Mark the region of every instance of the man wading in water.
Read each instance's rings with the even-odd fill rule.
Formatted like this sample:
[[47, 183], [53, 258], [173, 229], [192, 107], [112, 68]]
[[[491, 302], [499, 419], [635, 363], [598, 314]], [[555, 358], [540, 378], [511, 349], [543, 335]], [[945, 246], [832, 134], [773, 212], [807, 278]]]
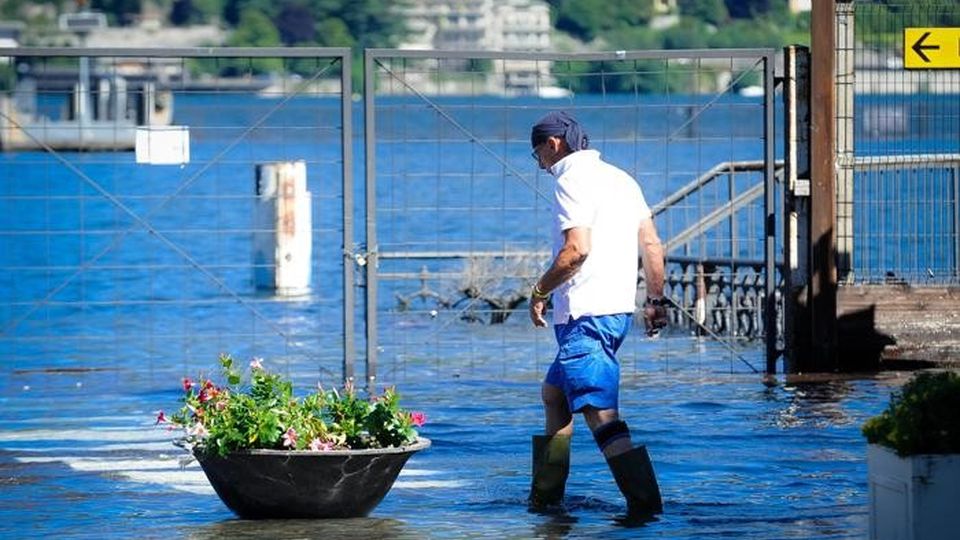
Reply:
[[559, 350], [542, 386], [547, 434], [533, 439], [533, 476], [530, 497], [531, 506], [536, 509], [561, 503], [569, 470], [570, 440], [573, 430], [573, 413], [581, 412], [627, 501], [629, 517], [646, 517], [662, 511], [661, 495], [646, 449], [632, 446], [628, 426], [618, 416], [619, 365], [615, 356], [631, 325], [637, 294], [638, 256], [642, 255], [647, 295], [643, 315], [649, 336], [667, 323], [663, 294], [664, 254], [649, 208], [636, 181], [625, 172], [601, 160], [599, 152], [588, 148], [588, 137], [574, 118], [563, 112], [552, 112], [538, 121], [531, 130], [532, 155], [540, 167], [557, 178], [554, 196], [553, 261], [531, 290], [529, 314], [534, 326], [546, 327], [547, 300], [552, 297], [554, 330]]

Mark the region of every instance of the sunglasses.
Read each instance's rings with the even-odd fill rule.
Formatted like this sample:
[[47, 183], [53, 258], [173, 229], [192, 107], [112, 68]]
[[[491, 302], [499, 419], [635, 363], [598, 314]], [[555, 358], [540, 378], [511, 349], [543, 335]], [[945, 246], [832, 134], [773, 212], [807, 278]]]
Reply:
[[547, 140], [544, 140], [534, 145], [533, 149], [530, 155], [533, 159], [535, 161], [539, 164], [540, 160], [540, 155], [539, 157], [538, 151], [539, 147], [543, 145], [546, 141]]

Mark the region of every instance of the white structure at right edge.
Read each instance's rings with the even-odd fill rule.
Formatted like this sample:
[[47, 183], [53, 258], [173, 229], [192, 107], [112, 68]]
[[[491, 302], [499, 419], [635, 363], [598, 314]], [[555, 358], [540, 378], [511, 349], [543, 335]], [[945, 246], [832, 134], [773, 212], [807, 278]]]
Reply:
[[900, 457], [892, 449], [872, 444], [868, 448], [869, 508], [869, 539], [877, 540], [955, 540], [960, 532], [960, 454], [928, 454]]
[[311, 194], [306, 188], [306, 165], [304, 161], [260, 163], [256, 168], [256, 195], [254, 223], [254, 281], [257, 288], [273, 290], [280, 296], [294, 296], [310, 292], [312, 251], [312, 223]]

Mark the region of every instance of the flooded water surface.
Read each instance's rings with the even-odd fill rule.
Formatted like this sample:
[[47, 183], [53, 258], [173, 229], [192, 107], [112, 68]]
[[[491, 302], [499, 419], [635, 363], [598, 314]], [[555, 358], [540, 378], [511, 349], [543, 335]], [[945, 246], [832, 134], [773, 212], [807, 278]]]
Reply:
[[[529, 485], [531, 435], [541, 428], [538, 375], [530, 373], [508, 382], [438, 375], [426, 367], [406, 366], [407, 376], [399, 385], [406, 407], [427, 412], [428, 422], [420, 432], [433, 441], [433, 447], [412, 457], [388, 496], [368, 518], [325, 521], [302, 520], [257, 522], [236, 519], [213, 492], [196, 463], [181, 466], [182, 451], [170, 443], [175, 434], [153, 426], [154, 409], [176, 407], [178, 392], [167, 373], [14, 370], [3, 384], [0, 420], [0, 537], [373, 538], [718, 538], [857, 538], [866, 536], [866, 447], [859, 430], [863, 420], [881, 410], [898, 379], [894, 375], [817, 383], [764, 385], [757, 374], [705, 368], [704, 364], [672, 359], [669, 364], [653, 355], [625, 373], [621, 391], [622, 409], [637, 442], [648, 445], [663, 489], [665, 512], [658, 520], [637, 529], [622, 525], [624, 503], [582, 419], [577, 420], [565, 511], [547, 515], [528, 512], [525, 502]], [[675, 338], [669, 348], [689, 347], [693, 339]]]

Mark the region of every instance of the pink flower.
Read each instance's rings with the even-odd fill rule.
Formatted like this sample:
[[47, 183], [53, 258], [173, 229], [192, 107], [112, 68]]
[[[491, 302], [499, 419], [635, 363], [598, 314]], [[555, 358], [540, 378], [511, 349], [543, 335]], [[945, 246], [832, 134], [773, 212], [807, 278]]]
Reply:
[[204, 438], [208, 436], [209, 432], [202, 423], [197, 423], [187, 431], [188, 434], [197, 438]]
[[284, 433], [283, 438], [283, 446], [288, 447], [295, 448], [297, 441], [297, 434], [295, 430], [291, 427]]
[[261, 370], [263, 369], [262, 364], [262, 358], [256, 357], [254, 357], [250, 363], [249, 365], [251, 369], [257, 370]]
[[426, 417], [425, 413], [421, 412], [410, 412], [410, 419], [413, 425], [417, 427], [423, 426], [426, 422]]
[[323, 442], [318, 438], [314, 438], [310, 443], [309, 447], [311, 451], [328, 451], [333, 450], [334, 446], [332, 442]]
[[204, 384], [202, 389], [198, 397], [200, 403], [205, 403], [210, 400], [216, 397], [220, 392], [211, 381], [207, 380]]
[[166, 418], [163, 410], [158, 410], [157, 413], [156, 421], [155, 425], [168, 422], [168, 419]]
[[185, 376], [182, 380], [183, 388], [185, 392], [189, 392], [192, 388], [194, 386], [194, 382], [189, 378]]

